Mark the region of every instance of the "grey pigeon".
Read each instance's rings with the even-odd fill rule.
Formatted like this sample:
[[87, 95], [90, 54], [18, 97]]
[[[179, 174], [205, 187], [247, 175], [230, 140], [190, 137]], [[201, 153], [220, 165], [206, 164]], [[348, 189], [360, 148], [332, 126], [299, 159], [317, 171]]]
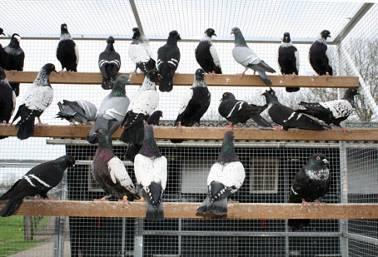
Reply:
[[265, 73], [268, 72], [275, 73], [275, 70], [266, 63], [260, 58], [257, 55], [251, 48], [249, 48], [244, 38], [240, 29], [235, 26], [232, 30], [231, 34], [234, 34], [234, 41], [235, 45], [232, 52], [235, 61], [245, 67], [243, 74], [243, 76], [248, 69], [249, 68], [255, 71], [257, 71], [260, 77], [267, 86], [271, 86], [272, 82]]
[[112, 87], [112, 81], [115, 80], [121, 66], [121, 59], [119, 54], [115, 51], [114, 46], [114, 38], [110, 36], [107, 40], [107, 46], [105, 50], [99, 55], [98, 64], [100, 70], [103, 78], [102, 83], [101, 85], [103, 89], [111, 89]]
[[104, 97], [97, 112], [95, 124], [90, 131], [87, 140], [91, 143], [97, 143], [96, 131], [102, 128], [103, 129], [108, 130], [111, 135], [118, 129], [125, 116], [127, 112], [130, 101], [126, 94], [125, 87], [129, 82], [129, 75], [120, 75], [114, 82], [112, 90], [108, 95]]
[[65, 119], [71, 123], [75, 123], [75, 122], [80, 124], [87, 123], [91, 121], [95, 121], [96, 117], [97, 110], [96, 106], [92, 103], [88, 101], [83, 100], [73, 101], [63, 100], [63, 102], [58, 102], [59, 111], [57, 115], [57, 118]]

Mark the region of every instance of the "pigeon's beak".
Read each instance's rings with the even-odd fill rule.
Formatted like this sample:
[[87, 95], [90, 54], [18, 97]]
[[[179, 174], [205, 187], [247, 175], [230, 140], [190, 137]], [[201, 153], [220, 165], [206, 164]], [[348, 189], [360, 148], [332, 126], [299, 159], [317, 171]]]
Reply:
[[230, 35], [231, 33], [231, 35], [235, 33], [232, 31], [231, 31]]
[[217, 38], [217, 36], [214, 32], [213, 36], [216, 36]]

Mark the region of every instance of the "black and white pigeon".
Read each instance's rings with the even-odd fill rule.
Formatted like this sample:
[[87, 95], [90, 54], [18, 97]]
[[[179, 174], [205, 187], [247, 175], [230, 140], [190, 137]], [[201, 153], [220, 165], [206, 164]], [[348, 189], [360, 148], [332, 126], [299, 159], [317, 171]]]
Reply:
[[58, 185], [62, 179], [66, 169], [73, 166], [75, 162], [74, 157], [67, 155], [65, 155], [54, 160], [43, 163], [36, 166], [29, 171], [20, 179], [5, 193], [0, 197], [0, 201], [7, 201], [6, 205], [0, 212], [0, 216], [4, 217], [12, 215], [16, 212], [22, 203], [24, 198], [30, 196], [34, 196], [38, 195], [44, 198], [48, 198], [47, 194], [49, 190]]
[[[6, 60], [7, 55], [2, 45], [0, 43], [0, 67], [5, 68]], [[4, 33], [2, 28], [0, 28], [0, 36], [3, 35], [5, 36], [5, 33]]]
[[204, 73], [205, 73], [203, 69], [197, 69], [195, 73], [194, 80], [192, 87], [183, 94], [183, 96], [179, 112], [175, 122], [175, 126], [186, 126], [190, 127], [196, 124], [200, 124], [200, 120], [207, 110], [210, 104], [211, 96], [206, 83], [204, 79]]
[[59, 108], [59, 112], [57, 114], [57, 118], [65, 119], [71, 123], [74, 124], [76, 123], [83, 124], [87, 123], [91, 121], [95, 121], [96, 119], [97, 110], [96, 106], [92, 103], [88, 101], [84, 100], [80, 100], [74, 101], [63, 100], [63, 102], [58, 102], [57, 104]]
[[56, 54], [57, 58], [61, 64], [62, 68], [62, 70], [77, 72], [77, 67], [79, 60], [79, 53], [77, 45], [71, 37], [70, 33], [68, 31], [67, 24], [61, 24], [61, 30], [60, 41], [59, 41]]
[[295, 128], [307, 130], [323, 130], [326, 128], [325, 124], [321, 124], [306, 114], [300, 113], [280, 103], [273, 89], [271, 89], [266, 91], [261, 95], [265, 96], [266, 102], [268, 106], [265, 110], [272, 121], [277, 124], [281, 126], [284, 130], [288, 130], [290, 128]]
[[108, 131], [112, 135], [121, 125], [124, 119], [128, 109], [130, 101], [126, 94], [125, 87], [129, 82], [129, 75], [124, 74], [117, 77], [113, 84], [113, 87], [111, 91], [108, 95], [104, 97], [98, 109], [94, 126], [91, 129], [87, 138], [88, 142], [93, 144], [97, 142], [97, 137], [96, 132], [100, 129], [104, 129]]
[[13, 119], [12, 124], [20, 117], [20, 121], [15, 125], [18, 129], [17, 133], [17, 137], [22, 140], [28, 138], [33, 135], [35, 118], [41, 123], [40, 116], [44, 111], [52, 103], [53, 97], [53, 89], [49, 81], [49, 77], [52, 72], [56, 72], [54, 64], [48, 63], [44, 65], [26, 94], [23, 103], [19, 107], [17, 112]]
[[140, 199], [137, 193], [136, 189], [132, 180], [128, 173], [124, 164], [113, 152], [111, 134], [106, 129], [100, 129], [96, 132], [98, 140], [98, 147], [95, 154], [92, 167], [92, 174], [95, 179], [107, 195], [105, 198], [109, 198], [111, 196], [127, 201], [127, 200], [132, 201], [136, 199]]
[[195, 50], [195, 56], [198, 63], [205, 72], [209, 73], [222, 74], [221, 66], [220, 64], [220, 60], [218, 56], [217, 51], [211, 40], [211, 36], [216, 36], [215, 31], [215, 30], [211, 28], [207, 28], [205, 32], [204, 36], [200, 41], [198, 45]]
[[197, 210], [196, 216], [215, 217], [227, 217], [227, 201], [230, 196], [239, 190], [243, 183], [245, 178], [245, 169], [234, 149], [234, 136], [232, 131], [227, 131], [224, 136], [221, 152], [219, 153], [217, 161], [211, 166], [207, 181], [208, 193], [206, 198]]
[[266, 72], [275, 73], [275, 70], [266, 63], [265, 61], [258, 57], [256, 53], [250, 48], [248, 46], [243, 36], [241, 30], [237, 27], [233, 27], [231, 34], [234, 34], [234, 41], [235, 45], [232, 51], [233, 56], [236, 62], [240, 64], [245, 67], [245, 69], [242, 74], [243, 76], [249, 68], [253, 70], [258, 73], [262, 81], [268, 86], [272, 85], [271, 81], [266, 74]]
[[151, 70], [156, 69], [156, 62], [152, 57], [152, 53], [149, 44], [148, 39], [140, 32], [139, 28], [133, 28], [133, 35], [131, 44], [129, 46], [128, 53], [129, 57], [134, 64], [135, 62], [135, 71], [136, 73], [138, 68], [144, 73], [151, 71]]
[[158, 54], [157, 67], [160, 75], [159, 90], [163, 92], [168, 92], [172, 90], [173, 86], [173, 78], [180, 61], [180, 51], [177, 45], [178, 40], [181, 40], [180, 34], [175, 30], [170, 32], [167, 41], [167, 43], [158, 49]]
[[152, 126], [146, 125], [144, 129], [145, 139], [144, 137], [143, 145], [139, 152], [135, 157], [134, 162], [134, 170], [137, 182], [141, 186], [143, 196], [147, 205], [146, 219], [155, 221], [164, 219], [164, 215], [162, 201], [163, 194], [166, 187], [167, 177], [167, 159], [160, 152], [155, 140]]
[[[279, 48], [278, 55], [278, 63], [280, 67], [281, 73], [284, 75], [298, 75], [299, 71], [299, 54], [297, 48], [293, 45], [291, 40], [290, 33], [286, 32], [285, 32], [283, 36], [282, 42]], [[286, 87], [286, 91], [289, 92], [294, 92], [299, 91], [300, 87]]]
[[348, 118], [350, 114], [354, 111], [356, 106], [354, 99], [355, 95], [359, 95], [358, 94], [357, 88], [350, 88], [345, 91], [344, 97], [342, 99], [316, 103], [301, 102], [298, 104], [306, 108], [303, 110], [297, 110], [297, 112], [307, 114], [315, 117], [320, 120], [324, 121], [327, 125], [333, 124], [339, 127], [341, 127], [340, 123]]
[[332, 36], [330, 34], [330, 31], [326, 30], [323, 30], [320, 34], [320, 38], [314, 42], [313, 43], [310, 48], [309, 53], [309, 57], [310, 63], [312, 67], [318, 75], [333, 75], [332, 63], [332, 59], [330, 54], [330, 50], [327, 45], [327, 38]]
[[[20, 45], [21, 38], [19, 34], [16, 33], [12, 35], [9, 45], [4, 48], [4, 50], [6, 54], [6, 60], [5, 65], [2, 67], [7, 70], [11, 70], [22, 71], [24, 66], [25, 53], [24, 52]], [[19, 87], [20, 83], [16, 82], [11, 82], [10, 84], [15, 92], [17, 97], [19, 94]]]
[[152, 114], [158, 106], [159, 102], [159, 94], [156, 89], [156, 84], [158, 81], [158, 74], [156, 70], [150, 70], [145, 76], [143, 83], [134, 97], [131, 102], [129, 110], [126, 115], [122, 125], [125, 128], [120, 138], [124, 142], [134, 144], [142, 144], [144, 136], [144, 122], [148, 116]]
[[107, 45], [104, 51], [100, 53], [98, 61], [98, 65], [102, 75], [103, 80], [101, 85], [103, 89], [111, 89], [112, 87], [112, 83], [116, 78], [121, 66], [121, 59], [119, 54], [115, 51], [114, 46], [114, 42], [115, 42], [114, 38], [110, 36], [107, 40]]
[[[300, 203], [307, 204], [307, 202], [313, 202], [324, 196], [328, 192], [330, 183], [330, 177], [329, 162], [323, 154], [313, 154], [309, 159], [305, 166], [303, 166], [301, 170], [297, 172], [295, 176], [294, 181], [290, 189], [289, 196], [289, 203]], [[294, 231], [302, 229], [305, 225], [309, 224], [310, 220], [306, 219], [299, 219], [297, 220], [288, 220], [288, 224]]]
[[238, 123], [245, 123], [252, 118], [256, 124], [260, 127], [266, 127], [270, 128], [271, 124], [263, 118], [260, 114], [266, 109], [267, 105], [262, 106], [258, 106], [253, 104], [250, 104], [245, 101], [241, 100], [237, 100], [233, 94], [229, 92], [225, 92], [222, 96], [221, 102], [218, 108], [219, 114], [230, 122], [232, 126]]
[[6, 75], [4, 70], [1, 66], [0, 69], [0, 123], [9, 123], [9, 121], [14, 111], [16, 104], [16, 97], [15, 93], [6, 78]]

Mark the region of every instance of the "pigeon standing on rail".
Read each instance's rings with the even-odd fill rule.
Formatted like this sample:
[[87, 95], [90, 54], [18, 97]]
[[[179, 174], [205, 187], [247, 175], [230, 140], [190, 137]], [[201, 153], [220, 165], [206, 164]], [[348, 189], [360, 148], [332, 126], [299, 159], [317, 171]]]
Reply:
[[313, 43], [310, 48], [309, 53], [309, 57], [310, 63], [312, 67], [316, 72], [319, 75], [333, 75], [332, 63], [332, 59], [330, 53], [330, 49], [327, 45], [327, 38], [332, 36], [330, 34], [330, 31], [326, 30], [323, 30], [320, 34], [320, 38]]
[[172, 90], [173, 86], [173, 78], [180, 61], [180, 51], [177, 45], [177, 43], [181, 38], [179, 33], [175, 30], [170, 32], [167, 41], [167, 43], [158, 49], [158, 55], [157, 66], [159, 73], [160, 77], [159, 90], [163, 92], [168, 92]]
[[[282, 75], [298, 75], [299, 71], [299, 54], [297, 48], [292, 44], [290, 34], [291, 33], [285, 32], [283, 36], [282, 42], [279, 48], [278, 55], [278, 61]], [[286, 91], [289, 92], [294, 92], [299, 91], [300, 87], [286, 87]]]
[[[25, 54], [23, 50], [20, 46], [21, 38], [19, 34], [16, 33], [12, 35], [9, 45], [4, 48], [4, 50], [6, 54], [6, 60], [4, 65], [3, 68], [7, 70], [11, 70], [22, 71], [24, 66], [24, 64]], [[19, 87], [20, 83], [16, 82], [11, 82], [10, 84], [15, 92], [17, 97], [19, 94]]]
[[[0, 43], [0, 67], [5, 68], [6, 60], [7, 55], [4, 49]], [[2, 35], [6, 36], [5, 35], [2, 28], [0, 28], [0, 36]]]
[[[330, 181], [330, 172], [328, 166], [329, 162], [324, 155], [320, 154], [313, 154], [309, 159], [305, 166], [295, 175], [294, 181], [290, 189], [289, 196], [289, 203], [300, 203], [307, 204], [307, 202], [311, 202], [316, 201], [327, 193], [329, 189]], [[303, 225], [304, 226], [310, 223], [308, 219], [299, 219], [297, 220], [288, 220], [288, 224], [294, 231], [302, 229]]]
[[133, 28], [133, 32], [132, 41], [130, 45], [129, 46], [128, 53], [129, 57], [134, 64], [135, 62], [135, 71], [136, 73], [138, 68], [144, 73], [146, 73], [154, 69], [156, 69], [156, 63], [155, 61], [152, 57], [152, 53], [147, 38], [140, 32], [139, 28]]
[[200, 41], [198, 45], [195, 50], [195, 56], [198, 63], [205, 72], [209, 73], [222, 74], [222, 72], [220, 62], [216, 49], [211, 40], [211, 36], [216, 36], [215, 31], [215, 30], [211, 28], [207, 28], [205, 32], [204, 36]]
[[28, 196], [34, 196], [39, 195], [43, 198], [48, 198], [47, 193], [51, 189], [59, 184], [63, 177], [64, 172], [68, 167], [72, 167], [75, 162], [74, 158], [68, 155], [65, 155], [54, 160], [43, 163], [38, 165], [33, 168], [28, 172], [20, 179], [5, 193], [0, 197], [0, 200], [6, 200], [7, 202], [4, 208], [0, 212], [0, 216], [4, 217], [12, 215], [15, 213], [22, 203], [23, 199]]
[[227, 203], [228, 197], [238, 191], [245, 179], [245, 169], [234, 149], [234, 136], [232, 131], [227, 131], [224, 136], [221, 152], [219, 153], [217, 161], [212, 165], [207, 179], [208, 195], [197, 210], [197, 216], [222, 217], [227, 216]]
[[260, 114], [266, 109], [267, 105], [262, 106], [258, 106], [253, 104], [250, 104], [245, 101], [241, 100], [237, 100], [233, 94], [229, 92], [225, 92], [222, 96], [221, 102], [218, 109], [219, 114], [230, 122], [232, 126], [238, 123], [245, 123], [252, 118], [259, 127], [266, 127], [270, 128], [271, 124], [263, 118]]
[[92, 103], [88, 101], [84, 100], [73, 101], [63, 100], [63, 102], [58, 102], [57, 104], [60, 110], [57, 114], [57, 118], [65, 119], [71, 123], [74, 124], [76, 123], [83, 124], [87, 123], [91, 121], [95, 121], [96, 117], [97, 110], [96, 106]]
[[98, 60], [98, 65], [102, 75], [102, 83], [101, 85], [103, 89], [111, 89], [113, 81], [115, 80], [121, 66], [121, 59], [119, 54], [115, 51], [114, 46], [114, 42], [115, 42], [114, 38], [110, 36], [107, 40], [107, 45], [105, 49], [102, 53], [100, 53]]
[[117, 77], [113, 84], [113, 87], [111, 91], [108, 95], [104, 97], [97, 112], [95, 124], [91, 129], [87, 138], [88, 142], [93, 144], [97, 142], [97, 138], [96, 131], [102, 128], [108, 131], [111, 136], [119, 127], [124, 119], [128, 109], [130, 101], [126, 94], [125, 87], [129, 82], [129, 76], [124, 74]]
[[232, 51], [233, 56], [236, 62], [237, 62], [246, 68], [242, 74], [243, 76], [249, 68], [253, 70], [258, 73], [262, 81], [268, 86], [272, 85], [271, 81], [265, 73], [268, 72], [275, 73], [275, 70], [266, 63], [260, 58], [257, 55], [251, 48], [249, 48], [243, 36], [241, 30], [237, 27], [233, 27], [231, 34], [234, 34], [234, 43], [235, 45]]
[[60, 41], [59, 41], [56, 54], [57, 58], [61, 64], [62, 68], [62, 72], [65, 68], [68, 72], [69, 71], [77, 72], [77, 67], [79, 60], [79, 53], [77, 45], [71, 37], [70, 33], [68, 31], [67, 24], [61, 24], [61, 30]]
[[20, 117], [20, 121], [15, 125], [18, 129], [17, 133], [17, 137], [22, 140], [28, 138], [33, 135], [35, 118], [37, 118], [40, 124], [41, 124], [40, 116], [48, 106], [52, 103], [53, 97], [53, 89], [49, 81], [49, 77], [52, 72], [56, 72], [54, 64], [49, 63], [44, 65], [34, 81], [28, 92], [26, 92], [24, 102], [20, 105], [16, 114], [12, 122], [13, 125], [14, 121]]
[[134, 162], [134, 169], [137, 182], [141, 187], [143, 196], [147, 205], [146, 219], [156, 221], [164, 219], [164, 215], [162, 203], [162, 199], [163, 193], [166, 187], [167, 177], [167, 159], [161, 154], [154, 137], [153, 131], [153, 127], [147, 124], [144, 129], [145, 130], [144, 134], [145, 134], [143, 145], [139, 152], [135, 157]]

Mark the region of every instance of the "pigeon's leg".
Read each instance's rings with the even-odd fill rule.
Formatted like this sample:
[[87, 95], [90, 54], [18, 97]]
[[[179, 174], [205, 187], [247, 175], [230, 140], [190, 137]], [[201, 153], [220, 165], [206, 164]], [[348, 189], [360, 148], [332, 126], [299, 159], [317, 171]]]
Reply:
[[302, 199], [302, 206], [305, 207], [309, 206], [309, 202], [308, 202], [304, 199]]
[[109, 197], [110, 199], [112, 195], [105, 195], [104, 197], [97, 199], [93, 200], [96, 201], [105, 201], [109, 199]]
[[39, 116], [37, 117], [38, 123], [35, 125], [40, 126], [47, 125], [43, 123], [42, 124], [41, 118]]
[[231, 123], [229, 123], [224, 127], [229, 128], [233, 129], [233, 123], [229, 122]]
[[280, 125], [276, 125], [272, 127], [274, 131], [275, 130], [283, 130], [283, 126]]
[[124, 195], [122, 199], [120, 201], [125, 204], [128, 205], [129, 205], [129, 203], [127, 195]]
[[242, 71], [241, 77], [243, 77], [247, 71], [248, 69], [248, 68], [247, 66], [243, 72]]
[[181, 126], [181, 122], [178, 122], [176, 127], [180, 128]]

